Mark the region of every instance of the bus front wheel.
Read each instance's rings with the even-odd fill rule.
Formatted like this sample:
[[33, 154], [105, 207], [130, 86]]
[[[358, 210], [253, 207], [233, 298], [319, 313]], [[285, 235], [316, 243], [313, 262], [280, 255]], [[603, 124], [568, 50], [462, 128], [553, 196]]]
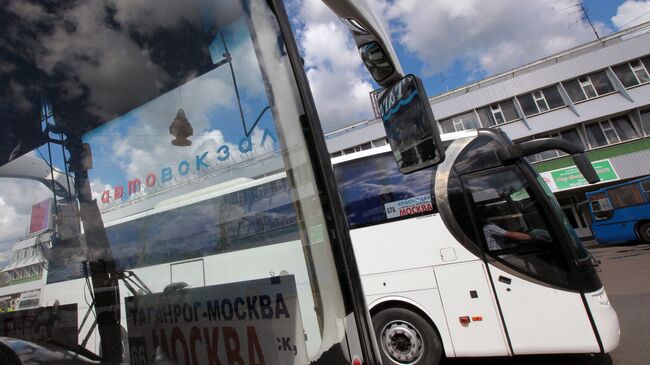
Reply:
[[372, 320], [383, 363], [387, 364], [438, 365], [442, 354], [442, 346], [440, 338], [431, 324], [419, 315], [403, 308], [387, 308], [375, 314]]
[[645, 222], [639, 226], [637, 230], [640, 241], [641, 240], [645, 243], [650, 243], [650, 222]]

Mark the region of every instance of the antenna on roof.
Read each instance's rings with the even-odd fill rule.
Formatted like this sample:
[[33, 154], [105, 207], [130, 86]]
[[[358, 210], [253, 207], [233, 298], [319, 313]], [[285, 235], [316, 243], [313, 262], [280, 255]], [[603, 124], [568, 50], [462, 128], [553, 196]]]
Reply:
[[588, 23], [591, 27], [596, 37], [599, 41], [602, 41], [596, 29], [592, 20], [590, 19], [587, 8], [584, 5], [582, 1], [578, 1], [573, 7], [577, 8], [578, 12], [580, 13], [581, 17], [580, 21], [584, 23]]
[[577, 10], [568, 15], [572, 15], [578, 13], [580, 14], [580, 19], [571, 25], [579, 23], [588, 23], [591, 27], [596, 37], [599, 41], [603, 41], [602, 40], [597, 31], [592, 20], [589, 18], [588, 9], [584, 5], [582, 1], [579, 1], [574, 4], [564, 8], [558, 10], [564, 10], [574, 8]]

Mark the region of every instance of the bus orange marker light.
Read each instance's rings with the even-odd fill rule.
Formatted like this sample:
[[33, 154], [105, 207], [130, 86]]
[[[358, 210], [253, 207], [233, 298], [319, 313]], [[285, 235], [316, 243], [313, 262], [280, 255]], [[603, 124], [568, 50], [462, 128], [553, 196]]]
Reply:
[[469, 324], [471, 321], [469, 316], [462, 316], [458, 318], [460, 319], [459, 320], [461, 324], [461, 325], [465, 326], [469, 325]]
[[482, 316], [474, 316], [470, 318], [472, 319], [470, 320], [475, 321], [481, 321], [483, 320]]

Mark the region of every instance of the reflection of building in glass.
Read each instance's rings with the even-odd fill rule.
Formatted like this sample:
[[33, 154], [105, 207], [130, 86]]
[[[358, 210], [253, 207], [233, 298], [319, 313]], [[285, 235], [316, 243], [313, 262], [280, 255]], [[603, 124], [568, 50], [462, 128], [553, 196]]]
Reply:
[[[432, 109], [443, 134], [478, 128], [500, 128], [516, 142], [545, 137], [558, 137], [583, 146], [602, 180], [597, 187], [586, 184], [573, 166], [573, 161], [561, 151], [547, 151], [528, 158], [555, 194], [569, 220], [581, 236], [590, 236], [590, 216], [585, 213], [585, 192], [613, 184], [650, 174], [650, 26], [649, 22], [574, 48], [429, 98]], [[385, 144], [385, 133], [382, 125], [378, 119], [358, 123], [326, 135], [328, 148], [333, 157], [368, 149], [374, 146]]]
[[[11, 311], [21, 309], [33, 308], [39, 306], [41, 289], [45, 282], [45, 275], [46, 261], [42, 254], [42, 247], [50, 248], [52, 244], [51, 239], [51, 234], [49, 230], [33, 233], [26, 238], [15, 243], [13, 246], [9, 262], [0, 272], [0, 311]], [[33, 210], [32, 218], [36, 215]], [[34, 218], [31, 223], [34, 224]]]

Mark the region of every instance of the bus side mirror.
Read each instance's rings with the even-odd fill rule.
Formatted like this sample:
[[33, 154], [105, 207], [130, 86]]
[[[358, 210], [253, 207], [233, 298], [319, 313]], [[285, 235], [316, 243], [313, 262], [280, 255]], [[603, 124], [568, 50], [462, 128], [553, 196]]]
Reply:
[[577, 167], [580, 172], [590, 185], [599, 182], [600, 178], [595, 170], [593, 166], [584, 153], [579, 153], [572, 156], [573, 160]]
[[406, 174], [439, 164], [445, 159], [444, 150], [440, 139], [439, 130], [431, 109], [426, 92], [420, 79], [412, 75], [407, 75], [381, 93], [378, 98], [379, 108], [386, 134], [397, 164], [401, 172]]

